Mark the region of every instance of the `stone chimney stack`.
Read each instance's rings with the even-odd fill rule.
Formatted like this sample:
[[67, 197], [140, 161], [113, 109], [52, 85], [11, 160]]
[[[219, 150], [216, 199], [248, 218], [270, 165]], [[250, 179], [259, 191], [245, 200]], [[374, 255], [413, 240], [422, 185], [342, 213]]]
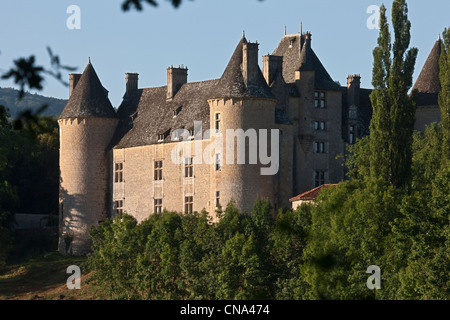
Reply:
[[282, 56], [266, 55], [267, 56], [263, 56], [263, 75], [266, 81], [266, 82], [269, 86], [273, 82], [275, 78], [278, 73], [282, 73], [282, 66], [283, 58]]
[[138, 89], [138, 73], [126, 73], [126, 94], [130, 94], [136, 92]]
[[259, 70], [258, 61], [258, 49], [259, 43], [253, 43], [247, 42], [249, 43], [243, 43], [243, 54], [242, 69], [242, 73], [244, 78], [244, 82], [246, 85], [254, 83], [257, 81], [258, 74]]
[[306, 32], [304, 35], [305, 39], [305, 43], [308, 48], [311, 48], [312, 34], [310, 32]]
[[167, 100], [171, 100], [175, 95], [181, 87], [183, 84], [187, 83], [187, 79], [188, 71], [187, 67], [182, 66], [175, 69], [172, 65], [171, 67], [167, 68]]
[[76, 86], [81, 76], [81, 74], [76, 74], [72, 73], [70, 74], [69, 75], [69, 98], [72, 94], [72, 93]]
[[349, 75], [347, 79], [347, 87], [348, 105], [354, 105], [359, 106], [360, 102], [360, 80], [361, 78], [359, 74], [354, 74], [356, 75]]

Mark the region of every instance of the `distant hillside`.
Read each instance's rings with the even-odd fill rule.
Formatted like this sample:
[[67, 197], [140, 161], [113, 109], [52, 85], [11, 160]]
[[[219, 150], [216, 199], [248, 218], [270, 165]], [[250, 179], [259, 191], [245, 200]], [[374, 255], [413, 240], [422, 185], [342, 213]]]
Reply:
[[22, 111], [29, 109], [36, 110], [40, 108], [43, 104], [48, 104], [48, 108], [43, 112], [43, 115], [48, 115], [59, 116], [68, 100], [47, 97], [36, 94], [25, 93], [22, 99], [18, 100], [18, 92], [20, 91], [12, 88], [0, 88], [0, 105], [2, 105], [9, 109], [9, 112], [12, 118], [16, 118]]

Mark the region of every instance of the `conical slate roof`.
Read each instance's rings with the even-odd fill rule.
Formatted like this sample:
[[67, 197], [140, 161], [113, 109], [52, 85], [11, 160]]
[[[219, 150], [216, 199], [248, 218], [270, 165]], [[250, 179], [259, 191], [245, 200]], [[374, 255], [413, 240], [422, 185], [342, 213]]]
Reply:
[[117, 118], [116, 113], [107, 95], [106, 89], [102, 85], [91, 63], [89, 62], [73, 91], [59, 118], [59, 119], [70, 118], [87, 118], [91, 117], [110, 118]]
[[419, 92], [417, 104], [419, 106], [434, 105], [438, 105], [438, 95], [441, 90], [441, 86], [439, 76], [439, 62], [441, 51], [441, 39], [437, 40], [430, 53], [427, 59], [423, 68], [420, 73], [418, 78], [413, 88], [413, 90], [417, 89]]
[[300, 71], [315, 71], [315, 88], [325, 90], [340, 90], [340, 85], [333, 81], [331, 77], [313, 50], [308, 42], [305, 42], [303, 46], [302, 51], [300, 55], [300, 67], [297, 69]]
[[260, 69], [258, 67], [258, 75], [256, 81], [252, 83], [245, 84], [242, 72], [243, 50], [243, 46], [247, 41], [244, 35], [239, 42], [217, 86], [213, 91], [212, 96], [214, 98], [236, 98], [251, 97], [270, 98], [274, 98], [264, 78]]
[[315, 85], [316, 89], [329, 90], [340, 90], [340, 85], [333, 81], [333, 80], [311, 47], [311, 45], [306, 43], [305, 36], [305, 35], [297, 34], [293, 35], [285, 35], [273, 53], [272, 55], [283, 56], [283, 76], [286, 83], [295, 83], [295, 71], [315, 71]]

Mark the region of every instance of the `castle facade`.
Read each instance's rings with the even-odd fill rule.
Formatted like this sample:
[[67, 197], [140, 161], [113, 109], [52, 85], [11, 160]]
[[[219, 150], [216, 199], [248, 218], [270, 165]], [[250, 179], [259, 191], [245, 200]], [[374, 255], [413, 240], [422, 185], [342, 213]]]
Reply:
[[290, 207], [289, 199], [298, 194], [319, 186], [341, 182], [345, 177], [342, 161], [335, 157], [344, 153], [346, 144], [353, 144], [357, 138], [368, 134], [371, 115], [370, 90], [360, 88], [360, 75], [352, 75], [347, 78], [347, 86], [342, 86], [331, 78], [312, 48], [312, 35], [308, 32], [284, 36], [272, 54], [263, 56], [262, 71], [259, 66], [258, 43], [249, 42], [244, 36], [240, 39], [222, 76], [218, 79], [189, 83], [187, 68], [170, 66], [167, 70], [167, 86], [139, 89], [137, 73], [126, 73], [126, 90], [121, 105], [115, 110], [91, 63], [87, 65], [83, 74], [70, 74], [70, 98], [59, 118], [60, 136], [60, 253], [86, 254], [91, 246], [87, 228], [117, 214], [126, 212], [140, 221], [165, 209], [187, 213], [206, 210], [215, 220], [215, 210], [233, 200], [238, 209], [249, 212], [257, 197], [270, 199], [275, 212], [281, 207]]

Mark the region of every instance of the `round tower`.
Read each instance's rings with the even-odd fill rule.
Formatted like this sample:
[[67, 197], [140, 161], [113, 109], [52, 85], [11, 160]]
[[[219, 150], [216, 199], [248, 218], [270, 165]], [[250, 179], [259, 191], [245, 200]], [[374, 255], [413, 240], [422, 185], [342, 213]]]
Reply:
[[[232, 198], [239, 210], [250, 212], [257, 197], [269, 199], [274, 206], [274, 182], [278, 169], [279, 160], [278, 153], [278, 131], [274, 135], [275, 113], [276, 100], [270, 90], [258, 65], [258, 43], [248, 43], [244, 36], [239, 43], [213, 94], [214, 98], [209, 100], [212, 141], [216, 138], [218, 134], [222, 136], [223, 142], [222, 152], [211, 168], [211, 181], [214, 181], [211, 196], [220, 195], [221, 205], [225, 207]], [[272, 143], [271, 136], [276, 137], [276, 142]], [[219, 160], [220, 165], [216, 166]]]
[[89, 226], [95, 226], [107, 217], [108, 199], [109, 171], [110, 165], [108, 147], [118, 122], [118, 118], [107, 96], [107, 91], [102, 85], [90, 61], [81, 77], [71, 76], [71, 82], [77, 78], [77, 83], [71, 83], [71, 93], [68, 101], [58, 120], [60, 131], [60, 215], [59, 251], [64, 254], [84, 255], [90, 251], [91, 242], [89, 234]]

